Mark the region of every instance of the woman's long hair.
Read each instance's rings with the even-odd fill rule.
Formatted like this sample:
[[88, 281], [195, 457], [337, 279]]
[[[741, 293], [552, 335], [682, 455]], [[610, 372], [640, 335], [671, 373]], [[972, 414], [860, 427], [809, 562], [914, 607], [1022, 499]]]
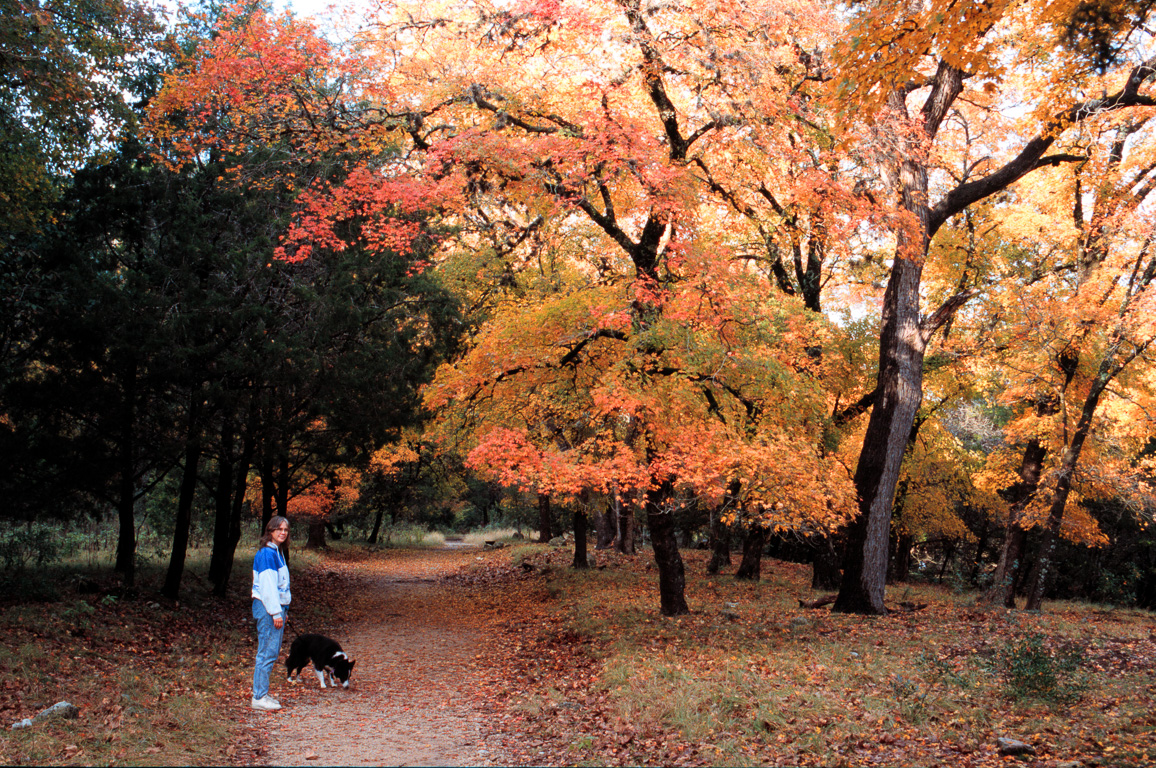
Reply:
[[[288, 526], [289, 522], [287, 518], [283, 516], [272, 516], [265, 527], [264, 532], [259, 541], [259, 549], [264, 547], [272, 541], [272, 532], [283, 525]], [[287, 537], [286, 542], [289, 542]]]

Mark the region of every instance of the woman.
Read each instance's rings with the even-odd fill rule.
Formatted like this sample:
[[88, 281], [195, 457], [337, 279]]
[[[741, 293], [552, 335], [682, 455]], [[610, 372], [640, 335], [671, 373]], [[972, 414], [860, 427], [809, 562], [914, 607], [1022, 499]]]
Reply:
[[257, 622], [258, 644], [253, 682], [251, 707], [258, 710], [273, 711], [281, 709], [280, 703], [269, 695], [270, 673], [279, 656], [286, 618], [286, 607], [291, 601], [288, 566], [280, 550], [289, 537], [289, 523], [286, 517], [273, 516], [266, 525], [253, 564], [252, 613]]

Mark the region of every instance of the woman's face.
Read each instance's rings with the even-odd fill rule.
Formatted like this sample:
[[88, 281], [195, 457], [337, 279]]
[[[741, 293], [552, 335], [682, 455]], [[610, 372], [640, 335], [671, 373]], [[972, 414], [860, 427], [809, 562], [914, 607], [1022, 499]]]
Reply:
[[283, 544], [287, 539], [289, 535], [289, 527], [287, 523], [282, 523], [280, 526], [272, 530], [271, 535], [272, 541], [279, 546]]

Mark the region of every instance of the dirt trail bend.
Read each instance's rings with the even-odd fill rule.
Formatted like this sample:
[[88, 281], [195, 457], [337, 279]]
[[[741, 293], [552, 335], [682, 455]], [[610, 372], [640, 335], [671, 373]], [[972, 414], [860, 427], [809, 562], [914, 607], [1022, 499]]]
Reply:
[[270, 691], [285, 707], [278, 713], [252, 713], [259, 724], [268, 728], [270, 747], [266, 757], [270, 765], [371, 765], [462, 766], [510, 764], [504, 735], [489, 727], [485, 699], [478, 697], [488, 671], [479, 661], [492, 638], [488, 610], [477, 594], [441, 579], [480, 557], [478, 550], [392, 551], [358, 562], [329, 564], [352, 590], [341, 589], [342, 599], [353, 600], [353, 613], [357, 618], [331, 633], [356, 662], [350, 689], [321, 689], [308, 666], [295, 685], [284, 681], [284, 661], [293, 633], [288, 632]]

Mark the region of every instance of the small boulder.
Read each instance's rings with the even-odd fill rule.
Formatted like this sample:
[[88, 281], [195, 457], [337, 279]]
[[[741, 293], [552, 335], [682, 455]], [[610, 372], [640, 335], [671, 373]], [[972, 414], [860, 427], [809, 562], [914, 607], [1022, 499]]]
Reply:
[[807, 631], [812, 627], [812, 623], [807, 617], [797, 616], [791, 619], [788, 623], [788, 629], [791, 633], [796, 634]]
[[1012, 738], [999, 737], [996, 741], [998, 750], [1001, 755], [1016, 755], [1035, 754], [1035, 748], [1024, 742]]
[[33, 719], [37, 721], [43, 720], [52, 717], [61, 717], [69, 719], [74, 719], [78, 717], [80, 712], [79, 708], [72, 704], [66, 701], [61, 701], [41, 711]]
[[15, 722], [11, 725], [11, 730], [15, 730], [32, 727], [33, 723], [32, 720], [28, 718], [23, 719]]

